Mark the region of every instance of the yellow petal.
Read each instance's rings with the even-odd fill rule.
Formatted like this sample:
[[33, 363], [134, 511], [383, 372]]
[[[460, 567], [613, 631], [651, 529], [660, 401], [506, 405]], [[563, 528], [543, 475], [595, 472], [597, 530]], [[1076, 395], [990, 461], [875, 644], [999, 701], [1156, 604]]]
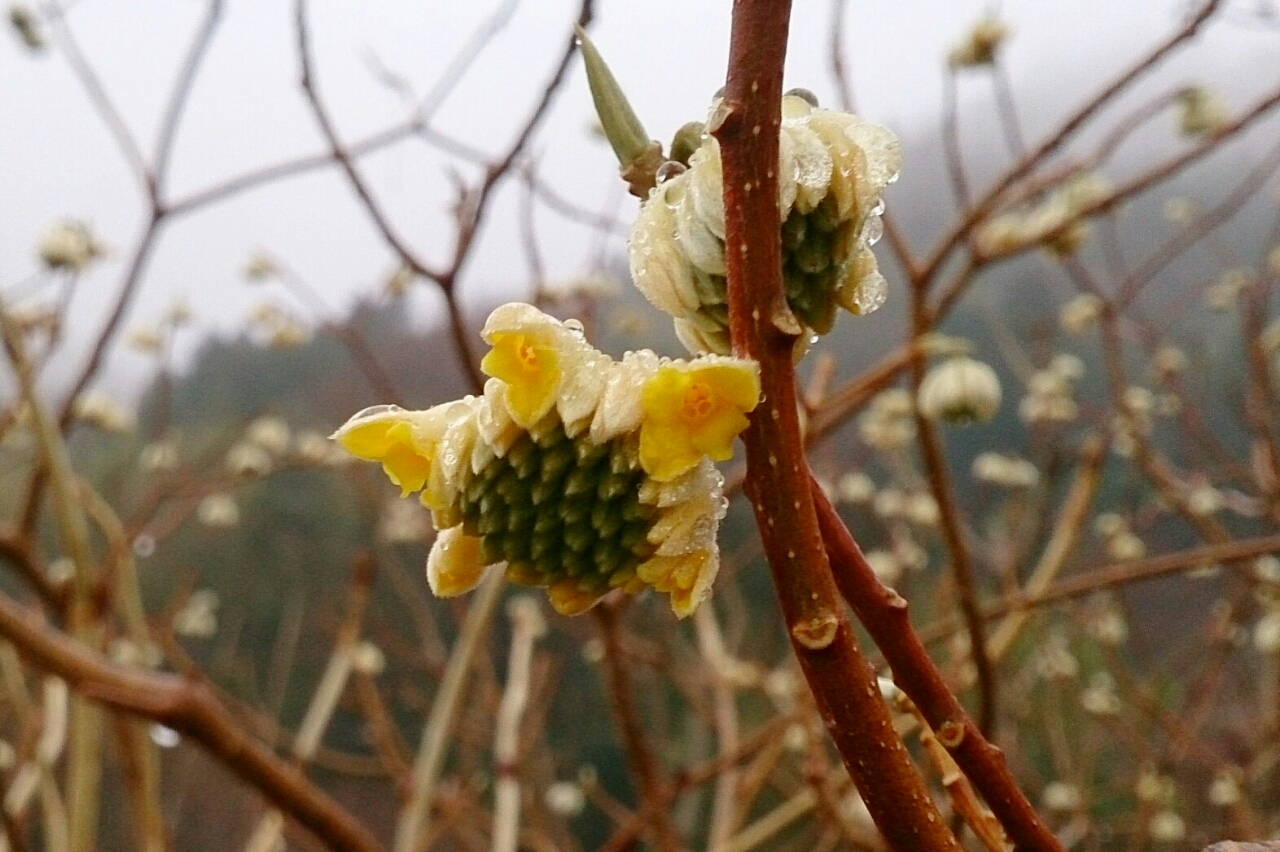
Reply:
[[578, 581], [571, 579], [566, 579], [552, 584], [548, 588], [548, 597], [552, 606], [559, 614], [567, 616], [577, 615], [590, 609], [601, 599], [602, 595], [584, 592], [578, 587]]
[[506, 382], [506, 401], [513, 419], [525, 428], [531, 427], [548, 412], [555, 401], [561, 382], [561, 358], [554, 338], [543, 329], [526, 331], [493, 332], [490, 337], [493, 348], [481, 361], [481, 368], [485, 373]]
[[486, 567], [481, 556], [481, 539], [464, 534], [461, 525], [439, 532], [428, 557], [427, 566], [427, 576], [430, 588], [437, 597], [452, 597], [468, 592], [478, 585], [483, 576]]
[[674, 363], [662, 366], [642, 389], [643, 420], [641, 425], [640, 458], [643, 467], [655, 480], [668, 481], [696, 466], [703, 455], [722, 462], [732, 456], [732, 440], [750, 423], [744, 414], [754, 409], [759, 397], [758, 371], [754, 364], [736, 359], [710, 358], [692, 364]]
[[393, 406], [380, 406], [357, 413], [332, 436], [346, 451], [361, 459], [381, 462], [388, 477], [402, 489], [402, 496], [421, 490], [430, 473], [434, 454], [434, 443], [417, 422], [430, 412], [408, 412]]

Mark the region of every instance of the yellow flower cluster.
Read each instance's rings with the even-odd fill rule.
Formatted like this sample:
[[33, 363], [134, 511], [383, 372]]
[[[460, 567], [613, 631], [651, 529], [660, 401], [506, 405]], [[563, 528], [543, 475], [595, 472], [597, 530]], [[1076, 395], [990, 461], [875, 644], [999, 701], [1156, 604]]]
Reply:
[[631, 352], [619, 362], [591, 347], [574, 321], [561, 322], [528, 305], [513, 303], [494, 310], [481, 334], [491, 347], [481, 366], [490, 377], [482, 394], [419, 412], [381, 405], [356, 414], [332, 436], [352, 455], [379, 463], [404, 495], [417, 492], [440, 531], [428, 560], [428, 579], [436, 595], [456, 595], [476, 586], [488, 565], [505, 561], [507, 577], [518, 583], [547, 587], [553, 607], [566, 615], [584, 611], [614, 588], [635, 592], [648, 586], [668, 595], [676, 615], [687, 616], [705, 596], [718, 569], [717, 526], [725, 511], [721, 477], [712, 462], [730, 458], [734, 438], [745, 428], [759, 397], [758, 367], [751, 361], [712, 355], [690, 361], [662, 359], [648, 351]]
[[[788, 304], [800, 322], [814, 333], [825, 334], [832, 327], [837, 306], [859, 315], [875, 311], [885, 300], [885, 282], [870, 248], [881, 234], [881, 193], [897, 176], [901, 159], [900, 143], [889, 130], [849, 114], [816, 108], [807, 93], [783, 96], [779, 156], [779, 212], [783, 246], [784, 282]], [[689, 158], [687, 170], [674, 161], [664, 166], [663, 178], [646, 200], [633, 227], [628, 250], [634, 282], [656, 307], [674, 317], [677, 334], [690, 352], [729, 352], [724, 252], [725, 223], [720, 152], [716, 139], [707, 135]]]

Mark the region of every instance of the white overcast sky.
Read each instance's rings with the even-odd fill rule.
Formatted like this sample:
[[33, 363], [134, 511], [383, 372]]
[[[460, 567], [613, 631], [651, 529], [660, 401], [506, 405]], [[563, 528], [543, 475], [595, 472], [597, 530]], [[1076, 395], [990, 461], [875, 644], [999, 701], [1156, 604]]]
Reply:
[[[124, 254], [144, 221], [144, 210], [130, 173], [60, 54], [31, 55], [7, 32], [0, 40], [0, 286], [8, 288], [37, 270], [33, 248], [46, 225], [61, 216], [87, 220], [117, 252], [83, 280], [74, 311], [74, 341], [98, 327], [118, 283]], [[129, 326], [153, 321], [175, 297], [188, 300], [204, 328], [230, 332], [267, 293], [244, 283], [241, 270], [251, 250], [268, 249], [296, 269], [337, 308], [376, 287], [394, 265], [338, 173], [330, 169], [249, 192], [173, 223], [152, 259]], [[169, 194], [173, 199], [257, 166], [321, 150], [319, 135], [297, 88], [298, 72], [289, 1], [229, 0], [223, 22], [190, 99], [175, 149]], [[405, 104], [371, 73], [371, 56], [425, 94], [476, 26], [501, 4], [476, 0], [325, 0], [310, 9], [321, 92], [345, 139], [353, 140], [405, 117]], [[1177, 24], [1186, 0], [1025, 0], [1000, 7], [1015, 35], [1004, 54], [1018, 93], [1032, 115], [1058, 116]], [[599, 0], [593, 35], [653, 136], [664, 140], [684, 121], [702, 117], [709, 95], [723, 82], [730, 8], [729, 0]], [[861, 112], [905, 134], [930, 125], [939, 113], [943, 55], [991, 3], [977, 0], [849, 0], [847, 47]], [[173, 75], [206, 5], [198, 0], [77, 0], [68, 14], [72, 29], [132, 131], [149, 152]], [[478, 147], [496, 151], [506, 145], [550, 73], [577, 5], [571, 0], [524, 0], [436, 115], [434, 125]], [[363, 161], [362, 170], [404, 235], [430, 259], [442, 259], [451, 246], [450, 167], [471, 180], [472, 171], [413, 141]], [[620, 194], [612, 155], [585, 132], [592, 112], [580, 67], [577, 63], [533, 147], [543, 175], [564, 195], [589, 208], [634, 209]], [[1241, 106], [1251, 85], [1274, 86], [1280, 69], [1276, 30], [1247, 29], [1227, 23], [1208, 31], [1205, 48], [1172, 67], [1170, 73], [1241, 89]], [[475, 305], [525, 294], [528, 281], [517, 224], [517, 190], [505, 191], [462, 284], [465, 300]], [[830, 6], [826, 0], [796, 0], [787, 85], [809, 87], [832, 101], [827, 49]], [[550, 276], [571, 276], [589, 264], [597, 243], [590, 233], [541, 210], [536, 217]], [[121, 385], [144, 364], [123, 352], [109, 364], [108, 384]], [[965, 100], [990, 103], [980, 85], [965, 83]], [[433, 309], [434, 298], [424, 292], [417, 299], [423, 316]]]

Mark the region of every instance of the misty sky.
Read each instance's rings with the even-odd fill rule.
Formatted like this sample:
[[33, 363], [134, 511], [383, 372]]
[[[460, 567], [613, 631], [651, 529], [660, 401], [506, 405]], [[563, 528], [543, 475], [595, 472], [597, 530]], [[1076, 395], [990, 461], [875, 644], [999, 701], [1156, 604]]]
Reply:
[[[73, 341], [82, 341], [100, 325], [145, 212], [131, 174], [59, 53], [31, 54], [7, 31], [0, 46], [0, 284], [6, 291], [38, 270], [33, 248], [46, 226], [59, 217], [87, 219], [116, 253], [81, 281], [73, 312]], [[264, 299], [305, 312], [277, 287], [253, 287], [241, 275], [246, 259], [257, 248], [281, 257], [339, 311], [358, 294], [373, 292], [396, 266], [335, 169], [328, 169], [245, 193], [174, 222], [161, 240], [127, 328], [155, 320], [175, 298], [184, 298], [197, 313], [199, 328], [231, 332]], [[174, 200], [246, 170], [321, 150], [320, 135], [297, 89], [298, 67], [288, 1], [231, 0], [177, 136], [168, 194]], [[330, 2], [311, 7], [314, 49], [323, 97], [347, 141], [393, 124], [426, 94], [477, 25], [502, 4], [491, 2]], [[1004, 55], [1035, 139], [1037, 120], [1059, 116], [1175, 26], [1188, 4], [1172, 0], [1029, 0], [1003, 3], [1002, 14], [1016, 33]], [[665, 140], [683, 122], [703, 116], [709, 96], [723, 81], [730, 3], [701, 0], [601, 0], [593, 35], [653, 136]], [[850, 0], [846, 43], [861, 113], [906, 135], [932, 127], [939, 112], [943, 58], [950, 44], [991, 4], [980, 0]], [[168, 88], [206, 4], [197, 0], [77, 0], [68, 16], [73, 31], [145, 152], [151, 150]], [[560, 53], [577, 4], [563, 0], [525, 0], [432, 119], [433, 125], [479, 149], [499, 151], [524, 119]], [[414, 140], [361, 161], [361, 169], [406, 238], [434, 262], [451, 250], [452, 174], [474, 181], [476, 170]], [[530, 150], [544, 179], [582, 206], [630, 215], [635, 204], [622, 194], [611, 153], [588, 134], [590, 102], [578, 63]], [[1167, 73], [1228, 88], [1237, 107], [1277, 79], [1277, 31], [1226, 22], [1207, 32], [1205, 49], [1173, 64]], [[461, 286], [465, 301], [474, 305], [527, 295], [529, 276], [518, 225], [520, 191], [514, 185], [503, 193]], [[809, 87], [827, 103], [833, 100], [828, 63], [829, 3], [796, 0], [787, 85]], [[601, 248], [598, 236], [539, 207], [535, 221], [548, 276], [565, 278], [587, 270]], [[969, 132], [982, 135], [990, 103], [984, 80], [963, 80], [962, 101], [975, 117]], [[122, 352], [109, 362], [108, 386], [126, 386], [147, 363]], [[437, 298], [424, 285], [413, 299], [422, 317], [437, 307]], [[392, 90], [374, 69], [389, 71], [409, 84], [412, 95]]]

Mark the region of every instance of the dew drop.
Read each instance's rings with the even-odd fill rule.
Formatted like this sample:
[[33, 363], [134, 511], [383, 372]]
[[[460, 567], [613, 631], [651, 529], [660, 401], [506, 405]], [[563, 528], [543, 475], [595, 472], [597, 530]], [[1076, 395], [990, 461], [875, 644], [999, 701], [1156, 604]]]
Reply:
[[677, 161], [666, 161], [659, 166], [655, 174], [655, 180], [658, 185], [663, 184], [679, 175], [684, 173], [687, 169], [685, 165]]
[[881, 307], [887, 301], [887, 282], [879, 272], [873, 272], [865, 277], [858, 285], [854, 294], [854, 302], [858, 309], [857, 313], [861, 315], [872, 313]]
[[157, 724], [153, 724], [150, 729], [150, 737], [154, 744], [162, 748], [172, 748], [178, 745], [181, 740], [180, 734], [176, 731], [163, 725]]
[[879, 215], [871, 215], [865, 222], [863, 228], [863, 238], [869, 246], [875, 245], [883, 235], [883, 222]]

